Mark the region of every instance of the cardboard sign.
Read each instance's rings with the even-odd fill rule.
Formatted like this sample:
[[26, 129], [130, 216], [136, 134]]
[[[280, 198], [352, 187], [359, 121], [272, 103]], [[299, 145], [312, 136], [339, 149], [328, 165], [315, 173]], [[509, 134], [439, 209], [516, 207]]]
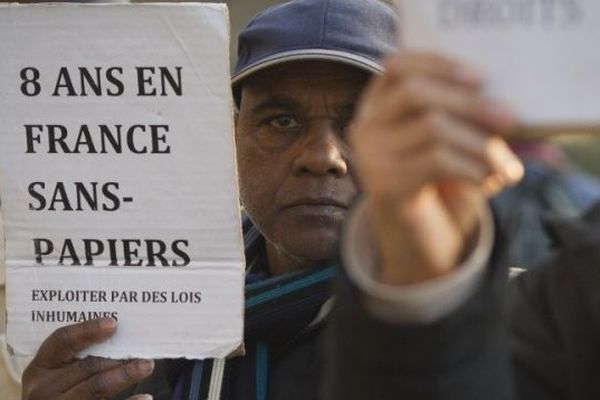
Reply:
[[[1, 213], [0, 214], [0, 287], [3, 287], [5, 283], [5, 263], [4, 244], [5, 240], [4, 239], [4, 233], [3, 233]], [[0, 183], [0, 188], [1, 186], [1, 181]], [[1, 203], [0, 205], [0, 210], [1, 208]]]
[[237, 184], [229, 74], [227, 8], [222, 5], [63, 5], [0, 6], [0, 169], [2, 176], [2, 209], [6, 239], [8, 343], [17, 354], [34, 354], [41, 342], [57, 327], [107, 315], [118, 320], [118, 329], [113, 339], [84, 353], [112, 357], [223, 357], [239, 347], [242, 341], [244, 260]]
[[600, 33], [600, 1], [591, 0], [398, 0], [401, 16], [400, 25], [403, 45], [408, 48], [439, 52], [468, 61], [486, 75], [488, 91], [491, 95], [508, 101], [519, 115], [526, 129], [553, 132], [568, 130], [600, 129], [600, 53], [596, 51], [596, 39]]

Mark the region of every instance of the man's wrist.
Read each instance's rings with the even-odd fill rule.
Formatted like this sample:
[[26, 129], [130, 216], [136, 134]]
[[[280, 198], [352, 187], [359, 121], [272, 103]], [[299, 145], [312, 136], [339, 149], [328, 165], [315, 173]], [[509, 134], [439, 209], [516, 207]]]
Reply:
[[375, 243], [368, 232], [364, 204], [357, 203], [347, 218], [342, 241], [342, 259], [346, 270], [352, 281], [363, 292], [365, 305], [374, 316], [391, 322], [414, 323], [418, 324], [429, 323], [441, 318], [458, 308], [476, 291], [484, 275], [493, 245], [493, 221], [490, 210], [485, 205], [478, 210], [479, 228], [471, 250], [458, 267], [450, 272], [422, 283], [396, 286], [382, 283], [377, 278], [378, 257]]

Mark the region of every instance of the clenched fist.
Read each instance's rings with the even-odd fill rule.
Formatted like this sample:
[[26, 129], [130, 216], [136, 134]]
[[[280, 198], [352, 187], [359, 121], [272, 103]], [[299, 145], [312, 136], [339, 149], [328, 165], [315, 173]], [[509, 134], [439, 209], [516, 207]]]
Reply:
[[516, 118], [507, 107], [483, 95], [481, 78], [468, 67], [458, 62], [438, 55], [405, 52], [388, 59], [384, 74], [373, 79], [361, 99], [348, 137], [354, 150], [356, 172], [364, 193], [370, 233], [378, 247], [380, 264], [378, 280], [391, 285], [403, 285], [424, 282], [452, 271], [470, 250], [479, 227], [478, 213], [485, 205], [486, 197], [520, 181], [524, 168], [502, 138], [513, 130]]

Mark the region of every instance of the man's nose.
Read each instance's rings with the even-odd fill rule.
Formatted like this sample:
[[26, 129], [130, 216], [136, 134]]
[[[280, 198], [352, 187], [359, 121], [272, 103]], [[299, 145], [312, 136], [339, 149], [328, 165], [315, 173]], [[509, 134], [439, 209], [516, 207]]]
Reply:
[[344, 177], [348, 172], [348, 166], [346, 145], [330, 126], [322, 127], [313, 129], [305, 138], [302, 142], [302, 146], [299, 153], [294, 162], [294, 172], [297, 174], [310, 174], [320, 176], [331, 174], [337, 177]]

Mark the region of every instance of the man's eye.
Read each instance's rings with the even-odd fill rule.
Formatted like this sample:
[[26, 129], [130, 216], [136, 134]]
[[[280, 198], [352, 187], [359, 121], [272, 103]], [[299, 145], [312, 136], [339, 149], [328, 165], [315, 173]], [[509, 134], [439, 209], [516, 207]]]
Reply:
[[280, 129], [291, 129], [296, 128], [299, 126], [299, 122], [294, 118], [289, 116], [281, 116], [274, 118], [269, 121], [269, 124], [275, 128]]

